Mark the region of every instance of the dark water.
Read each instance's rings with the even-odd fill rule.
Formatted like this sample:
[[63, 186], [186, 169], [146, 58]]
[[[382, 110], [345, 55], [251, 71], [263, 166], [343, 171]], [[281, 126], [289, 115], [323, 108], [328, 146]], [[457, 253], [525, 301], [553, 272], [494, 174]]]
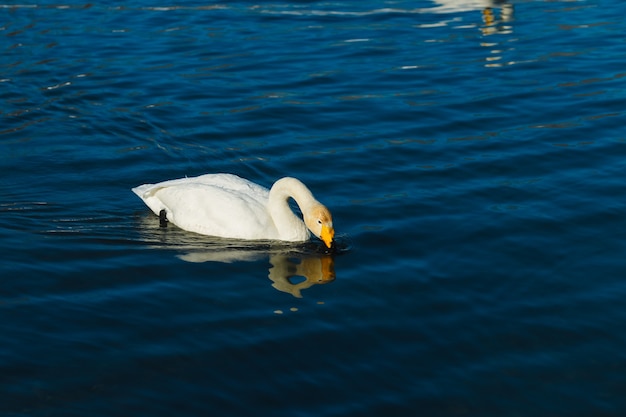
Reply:
[[[483, 10], [488, 1], [424, 1], [167, 3], [162, 7], [140, 0], [114, 5], [45, 2], [0, 8], [0, 416], [251, 416], [617, 416], [626, 413], [626, 252], [625, 3], [616, 0], [522, 1]], [[172, 227], [164, 229], [130, 189], [138, 184], [214, 172], [232, 172], [269, 187], [279, 176], [298, 176], [332, 212], [344, 251], [333, 258], [319, 253], [319, 241], [304, 245], [251, 244], [197, 236]]]

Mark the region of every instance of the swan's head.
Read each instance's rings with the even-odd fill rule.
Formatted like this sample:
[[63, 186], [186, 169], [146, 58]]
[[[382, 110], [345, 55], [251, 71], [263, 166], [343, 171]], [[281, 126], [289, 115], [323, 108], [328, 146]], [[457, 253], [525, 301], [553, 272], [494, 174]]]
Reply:
[[334, 241], [334, 231], [331, 213], [326, 207], [320, 204], [314, 206], [304, 214], [304, 220], [306, 225], [313, 234], [322, 240], [329, 249], [332, 248]]

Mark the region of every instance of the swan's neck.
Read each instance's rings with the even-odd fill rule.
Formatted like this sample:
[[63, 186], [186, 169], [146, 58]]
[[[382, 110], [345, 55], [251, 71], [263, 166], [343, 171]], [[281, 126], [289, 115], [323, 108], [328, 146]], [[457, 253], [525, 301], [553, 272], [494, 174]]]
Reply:
[[294, 178], [286, 177], [275, 182], [270, 191], [269, 196], [268, 210], [273, 220], [281, 239], [295, 241], [302, 241], [307, 239], [310, 235], [308, 230], [303, 220], [296, 216], [291, 209], [288, 202], [290, 198], [294, 199], [303, 214], [311, 207], [318, 203], [313, 196], [309, 189], [301, 182]]

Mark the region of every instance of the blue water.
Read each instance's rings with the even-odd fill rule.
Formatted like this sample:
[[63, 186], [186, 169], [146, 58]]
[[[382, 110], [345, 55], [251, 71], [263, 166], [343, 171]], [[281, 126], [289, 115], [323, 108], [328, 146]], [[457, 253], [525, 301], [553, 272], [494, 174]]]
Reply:
[[[626, 412], [626, 237], [625, 2], [606, 0], [500, 2], [484, 11], [488, 1], [234, 2], [175, 2], [159, 5], [139, 0], [110, 5], [69, 1], [0, 6], [0, 416], [529, 416], [621, 416]], [[232, 172], [268, 187], [281, 176], [298, 176], [332, 212], [342, 252], [332, 258], [320, 252], [320, 241], [303, 245], [239, 242], [194, 235], [174, 227], [160, 228], [157, 219], [129, 189], [139, 184], [214, 172]]]

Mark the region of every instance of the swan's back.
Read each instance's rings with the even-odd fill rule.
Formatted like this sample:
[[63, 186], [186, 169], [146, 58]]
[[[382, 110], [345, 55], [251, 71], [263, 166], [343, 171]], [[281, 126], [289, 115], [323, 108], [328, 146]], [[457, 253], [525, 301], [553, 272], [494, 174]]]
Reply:
[[244, 239], [278, 239], [278, 233], [268, 212], [267, 206], [269, 195], [268, 189], [232, 174], [207, 174], [202, 176], [165, 181], [157, 184], [145, 184], [132, 189], [157, 216], [161, 210], [166, 210], [168, 220], [185, 230], [208, 235]]

